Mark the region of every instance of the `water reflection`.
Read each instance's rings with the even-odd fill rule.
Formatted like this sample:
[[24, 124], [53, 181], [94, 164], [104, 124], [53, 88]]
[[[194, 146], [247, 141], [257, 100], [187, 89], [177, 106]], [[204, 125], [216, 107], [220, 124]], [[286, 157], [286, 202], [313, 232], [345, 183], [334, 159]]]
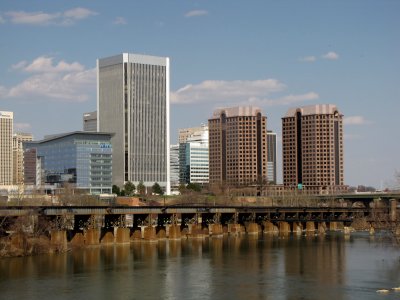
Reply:
[[[282, 236], [256, 235], [180, 240], [161, 240], [157, 242], [134, 242], [129, 245], [94, 247], [72, 251], [62, 255], [46, 255], [34, 257], [5, 259], [0, 259], [0, 281], [1, 299], [53, 299], [55, 294], [60, 299], [105, 299], [238, 299], [342, 299], [375, 298], [377, 288], [390, 288], [400, 285], [400, 267], [398, 245], [394, 245], [388, 240], [366, 235], [350, 236], [348, 240], [342, 235]], [[396, 297], [394, 292], [384, 297]]]

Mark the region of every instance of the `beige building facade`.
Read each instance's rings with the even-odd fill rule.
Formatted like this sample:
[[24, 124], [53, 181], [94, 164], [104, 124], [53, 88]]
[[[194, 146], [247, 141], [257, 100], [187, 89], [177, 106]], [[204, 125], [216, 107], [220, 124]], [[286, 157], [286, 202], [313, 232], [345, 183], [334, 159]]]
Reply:
[[343, 138], [343, 116], [335, 105], [329, 104], [320, 104], [290, 109], [282, 119], [282, 137], [283, 159], [283, 182], [285, 186], [298, 187], [304, 189], [339, 189], [344, 186]]
[[13, 112], [0, 111], [0, 186], [11, 185], [13, 184]]
[[215, 110], [213, 116], [208, 120], [209, 134], [209, 180], [211, 185], [216, 184], [226, 184], [232, 186], [247, 186], [256, 184], [260, 180], [267, 182], [267, 119], [257, 107], [246, 106], [226, 108]]
[[22, 184], [24, 181], [24, 155], [23, 142], [31, 141], [34, 139], [33, 138], [32, 134], [28, 133], [14, 133], [13, 136], [13, 184], [18, 185], [18, 184]]

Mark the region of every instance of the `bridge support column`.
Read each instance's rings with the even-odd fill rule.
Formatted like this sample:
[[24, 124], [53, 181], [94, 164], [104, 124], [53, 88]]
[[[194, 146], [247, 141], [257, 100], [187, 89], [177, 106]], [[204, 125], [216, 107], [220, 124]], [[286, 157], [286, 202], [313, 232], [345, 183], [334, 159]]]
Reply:
[[113, 232], [109, 231], [107, 231], [101, 239], [100, 243], [103, 245], [113, 245], [115, 241], [115, 238]]
[[170, 225], [169, 227], [168, 225], [167, 235], [169, 239], [181, 239], [181, 233], [180, 226], [178, 225]]
[[258, 234], [259, 232], [259, 227], [257, 223], [250, 223], [246, 226], [246, 230], [248, 234]]
[[375, 234], [375, 230], [373, 226], [371, 224], [370, 226], [369, 233], [370, 235], [374, 235]]
[[325, 234], [326, 232], [326, 223], [324, 222], [320, 222], [322, 223], [318, 223], [318, 233], [321, 234]]
[[214, 236], [218, 236], [223, 234], [223, 229], [221, 224], [209, 224], [208, 229], [209, 227], [209, 235]]
[[395, 199], [390, 199], [390, 221], [395, 222], [397, 219], [397, 200]]
[[279, 232], [279, 231], [278, 227], [271, 222], [270, 221], [266, 221], [264, 222], [263, 223], [264, 229], [264, 233], [269, 234], [275, 234]]
[[157, 239], [156, 232], [156, 228], [152, 226], [145, 226], [143, 230], [143, 239], [148, 241], [152, 241]]
[[301, 235], [302, 233], [302, 224], [297, 222], [294, 222], [293, 225], [293, 233], [298, 234], [296, 235]]
[[233, 223], [235, 224], [228, 224], [228, 233], [232, 235], [237, 235], [243, 232], [243, 230], [240, 224]]
[[306, 222], [306, 234], [314, 234], [315, 232], [315, 223], [311, 221], [307, 221], [309, 222]]
[[279, 233], [282, 234], [286, 235], [290, 233], [290, 226], [288, 222], [287, 222], [282, 221], [278, 223], [279, 229]]
[[125, 228], [118, 227], [115, 231], [115, 239], [116, 243], [121, 244], [125, 243], [129, 243], [130, 241], [130, 230], [129, 228]]
[[348, 226], [344, 226], [344, 234], [346, 235], [350, 235], [351, 231], [352, 228]]
[[204, 237], [204, 233], [202, 229], [201, 225], [197, 224], [189, 224], [189, 233], [188, 237], [191, 238], [202, 238]]
[[88, 245], [99, 245], [100, 239], [100, 229], [94, 228], [90, 228], [89, 230], [88, 228], [85, 234], [85, 244]]
[[51, 231], [51, 236], [50, 243], [53, 248], [54, 249], [58, 251], [63, 251], [67, 249], [67, 238], [66, 231], [62, 230], [63, 231], [57, 231]]
[[72, 238], [70, 242], [71, 245], [80, 247], [84, 246], [85, 242], [85, 238], [82, 232], [76, 232], [74, 236]]

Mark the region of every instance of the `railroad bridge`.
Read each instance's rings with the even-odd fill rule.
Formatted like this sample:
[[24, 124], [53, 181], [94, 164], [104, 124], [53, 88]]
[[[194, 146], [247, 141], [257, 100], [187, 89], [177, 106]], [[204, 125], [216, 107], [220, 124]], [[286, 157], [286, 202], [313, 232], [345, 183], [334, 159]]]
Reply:
[[[113, 243], [128, 243], [134, 239], [155, 240], [161, 238], [179, 239], [184, 236], [191, 238], [202, 237], [207, 235], [236, 234], [246, 233], [250, 234], [269, 233], [289, 234], [291, 232], [300, 234], [304, 232], [314, 234], [315, 232], [322, 233], [328, 230], [345, 230], [357, 220], [362, 220], [369, 225], [371, 230], [382, 228], [393, 228], [400, 219], [397, 212], [398, 198], [390, 198], [385, 205], [371, 205], [373, 201], [360, 207], [356, 205], [324, 207], [297, 207], [248, 205], [244, 206], [185, 205], [173, 206], [41, 206], [6, 206], [0, 207], [0, 222], [6, 218], [26, 217], [37, 223], [41, 220], [46, 220], [52, 224], [51, 239], [57, 241], [91, 245]], [[359, 197], [352, 202], [359, 202]]]

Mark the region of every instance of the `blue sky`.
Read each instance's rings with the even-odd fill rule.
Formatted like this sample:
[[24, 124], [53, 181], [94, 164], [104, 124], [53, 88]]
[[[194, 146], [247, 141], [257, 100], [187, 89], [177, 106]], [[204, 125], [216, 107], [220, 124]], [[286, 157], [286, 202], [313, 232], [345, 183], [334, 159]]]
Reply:
[[394, 186], [394, 173], [400, 170], [399, 154], [400, 140], [398, 115], [400, 111], [400, 0], [275, 1], [179, 1], [175, 0], [141, 1], [15, 1], [1, 0], [0, 8], [0, 110], [14, 111], [15, 130], [33, 133], [37, 140], [45, 135], [82, 129], [82, 113], [96, 110], [96, 58], [128, 52], [171, 57], [171, 142], [177, 142], [177, 129], [206, 123], [216, 107], [254, 104], [261, 107], [268, 118], [268, 128], [281, 135], [281, 118], [289, 108], [320, 103], [335, 103], [345, 116], [345, 182], [350, 185]]

